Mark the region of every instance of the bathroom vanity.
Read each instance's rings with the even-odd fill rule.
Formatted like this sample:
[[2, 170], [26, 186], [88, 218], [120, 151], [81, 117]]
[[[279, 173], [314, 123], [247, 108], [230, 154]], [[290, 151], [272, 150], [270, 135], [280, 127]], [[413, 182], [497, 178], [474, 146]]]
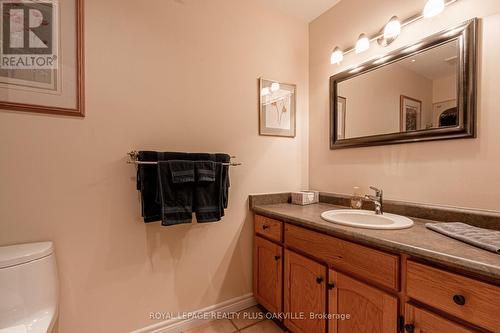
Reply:
[[[416, 224], [409, 229], [397, 230], [373, 230], [343, 226], [322, 220], [320, 216], [322, 212], [346, 207], [324, 203], [307, 206], [298, 206], [287, 203], [286, 195], [250, 197], [251, 208], [254, 213], [254, 270], [253, 287], [255, 299], [267, 310], [274, 313], [284, 313], [283, 324], [294, 333], [410, 332], [500, 332], [500, 320], [497, 315], [500, 304], [500, 256], [457, 241], [426, 229], [424, 223], [429, 221], [421, 218], [412, 218]], [[451, 212], [441, 212], [445, 219], [455, 218]], [[496, 217], [480, 217], [490, 222]], [[424, 208], [412, 212], [426, 213]], [[462, 212], [464, 217], [471, 218], [470, 214]]]

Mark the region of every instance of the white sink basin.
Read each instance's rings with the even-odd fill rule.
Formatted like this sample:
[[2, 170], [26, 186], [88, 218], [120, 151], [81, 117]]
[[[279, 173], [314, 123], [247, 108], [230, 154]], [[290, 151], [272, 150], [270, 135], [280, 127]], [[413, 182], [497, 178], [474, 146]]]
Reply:
[[385, 229], [389, 230], [409, 228], [415, 223], [412, 220], [403, 216], [393, 214], [385, 213], [382, 215], [377, 215], [372, 211], [362, 210], [343, 209], [339, 210], [332, 210], [322, 213], [321, 216], [326, 221], [339, 224], [353, 227], [373, 229]]

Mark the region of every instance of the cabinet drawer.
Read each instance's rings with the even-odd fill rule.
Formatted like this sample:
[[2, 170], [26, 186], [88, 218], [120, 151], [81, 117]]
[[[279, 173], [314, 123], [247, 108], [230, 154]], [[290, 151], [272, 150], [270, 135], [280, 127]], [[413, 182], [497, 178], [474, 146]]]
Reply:
[[335, 269], [351, 273], [365, 280], [371, 281], [394, 290], [398, 290], [399, 286], [398, 282], [399, 270], [399, 257], [397, 256], [342, 240], [317, 232], [309, 230], [286, 223], [285, 228], [285, 243], [289, 246], [295, 248], [311, 255], [332, 265]]
[[500, 307], [500, 288], [496, 286], [485, 283], [452, 273], [411, 261], [407, 262], [407, 296], [438, 309], [483, 328], [496, 332], [500, 332], [500, 325], [498, 319], [498, 310]]
[[405, 326], [409, 327], [409, 332], [412, 328], [416, 332], [446, 333], [474, 333], [475, 331], [471, 330], [451, 321], [443, 318], [429, 311], [414, 306], [410, 304], [405, 304]]
[[254, 228], [255, 226], [255, 232], [268, 238], [276, 241], [281, 242], [282, 238], [282, 223], [279, 221], [262, 216], [258, 215], [255, 215]]

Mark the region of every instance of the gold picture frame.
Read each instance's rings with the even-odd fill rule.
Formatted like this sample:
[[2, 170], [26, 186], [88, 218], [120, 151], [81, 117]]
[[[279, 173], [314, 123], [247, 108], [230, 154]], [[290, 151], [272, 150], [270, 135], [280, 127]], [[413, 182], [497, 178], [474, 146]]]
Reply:
[[265, 136], [296, 137], [296, 91], [297, 89], [295, 84], [283, 83], [278, 81], [259, 78], [259, 135]]
[[[61, 58], [68, 60], [68, 53], [74, 56], [71, 60], [74, 65], [74, 71], [69, 82], [60, 72], [68, 72], [66, 63], [62, 69], [58, 69], [59, 73], [55, 74], [51, 73], [54, 77], [53, 82], [58, 82], [60, 92], [47, 93], [38, 87], [33, 86], [33, 89], [25, 89], [22, 93], [24, 97], [17, 100], [5, 100], [3, 96], [9, 96], [9, 92], [16, 90], [19, 85], [10, 84], [9, 77], [5, 76], [1, 87], [6, 93], [0, 96], [0, 110], [6, 110], [70, 116], [84, 117], [85, 113], [84, 51], [84, 0], [73, 0], [74, 2], [53, 2], [58, 5], [56, 14], [61, 15], [65, 15], [68, 13], [74, 13], [74, 21], [70, 23], [74, 32], [74, 37], [66, 32], [67, 26], [57, 27], [64, 30], [65, 33], [58, 34], [57, 39], [61, 36], [65, 39], [58, 42], [62, 49], [68, 45], [74, 44], [74, 51], [63, 53]], [[48, 96], [52, 96], [53, 105], [47, 105], [48, 103], [38, 102], [41, 96]], [[62, 96], [62, 87], [65, 87], [66, 91], [68, 86], [73, 87], [68, 96]], [[34, 68], [31, 75], [27, 69], [22, 69], [30, 76], [34, 76], [38, 74], [34, 71], [41, 71]], [[68, 22], [70, 19], [66, 17], [62, 22]], [[67, 7], [59, 8], [61, 5]]]

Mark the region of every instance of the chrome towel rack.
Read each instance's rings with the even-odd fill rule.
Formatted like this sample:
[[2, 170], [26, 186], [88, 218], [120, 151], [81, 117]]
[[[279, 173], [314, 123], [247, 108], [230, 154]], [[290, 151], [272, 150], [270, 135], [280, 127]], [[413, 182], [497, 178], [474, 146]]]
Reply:
[[[129, 160], [127, 160], [127, 164], [144, 165], [155, 165], [159, 163], [157, 162], [138, 161], [138, 152], [136, 151], [129, 151], [131, 152], [127, 153], [129, 157]], [[232, 162], [228, 163], [222, 163], [223, 165], [228, 166], [235, 167], [233, 166], [238, 166], [242, 165], [242, 163], [236, 162]], [[236, 156], [231, 156], [231, 159], [236, 158]]]

